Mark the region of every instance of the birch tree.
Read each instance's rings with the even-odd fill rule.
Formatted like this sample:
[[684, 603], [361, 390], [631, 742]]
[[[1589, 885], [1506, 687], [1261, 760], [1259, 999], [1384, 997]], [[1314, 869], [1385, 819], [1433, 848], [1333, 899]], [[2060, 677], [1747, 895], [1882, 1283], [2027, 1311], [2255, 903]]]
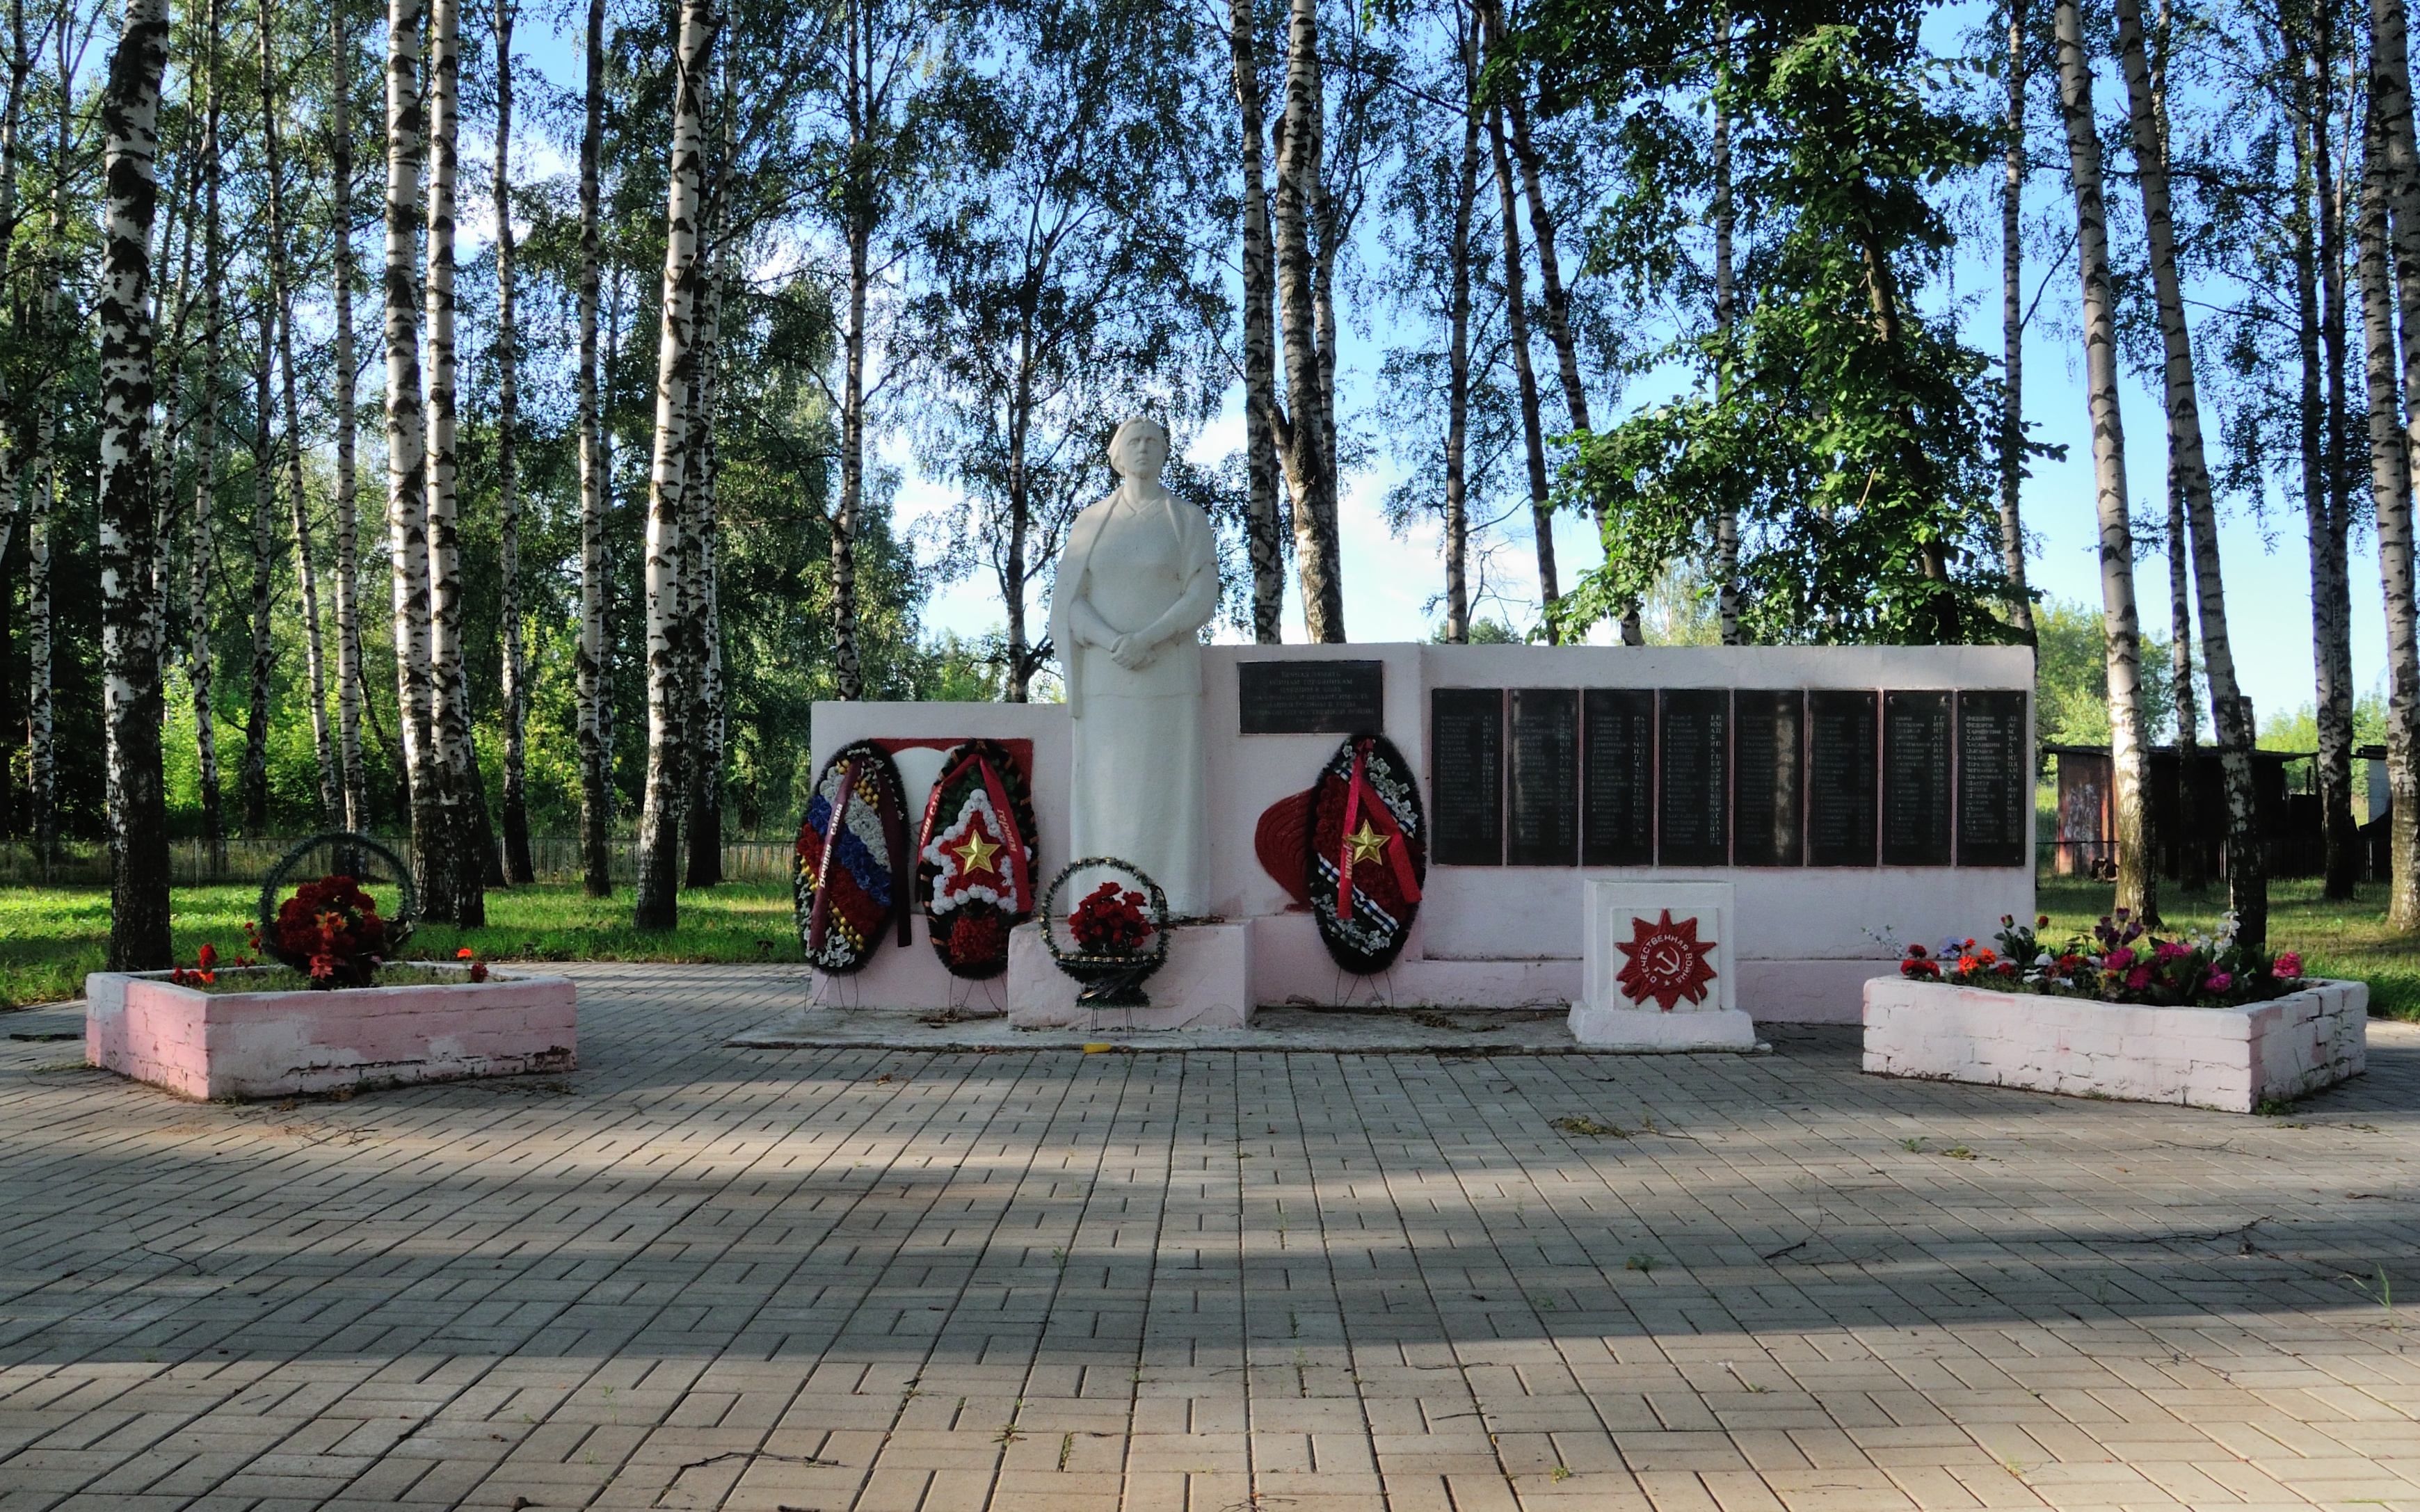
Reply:
[[1324, 193], [1322, 176], [1325, 103], [1317, 0], [1290, 0], [1283, 113], [1278, 127], [1277, 185], [1273, 208], [1277, 304], [1285, 359], [1285, 411], [1273, 410], [1270, 420], [1292, 500], [1298, 573], [1308, 639], [1317, 643], [1345, 640], [1335, 471], [1324, 372], [1333, 354], [1323, 354], [1316, 287], [1318, 267], [1311, 238], [1311, 216]]
[[215, 722], [211, 580], [223, 350], [225, 266], [221, 194], [224, 163], [220, 141], [219, 58], [220, 9], [218, 0], [207, 0], [200, 85], [203, 93], [199, 170], [204, 202], [203, 344], [188, 571], [188, 667], [196, 733], [197, 777], [209, 874], [214, 879], [225, 872], [227, 859]]
[[577, 731], [580, 780], [580, 829], [584, 889], [590, 897], [610, 897], [612, 795], [609, 748], [604, 736], [604, 705], [611, 696], [603, 676], [607, 637], [606, 472], [598, 398], [599, 180], [604, 90], [604, 0], [589, 0], [586, 13], [584, 116], [580, 148], [577, 396], [578, 456], [581, 532], [580, 609], [576, 655]]
[[292, 277], [288, 241], [293, 229], [287, 216], [279, 121], [278, 66], [272, 0], [262, 0], [258, 11], [261, 117], [269, 236], [267, 251], [271, 305], [276, 327], [276, 354], [286, 432], [283, 455], [294, 539], [314, 750], [318, 771], [322, 825], [331, 827], [341, 825], [344, 815], [343, 788], [327, 712], [327, 683], [318, 587], [302, 458], [301, 419], [292, 341]]
[[[2383, 460], [2373, 418], [2373, 490], [2380, 503], [2377, 525], [2389, 653], [2388, 765], [2393, 811], [2388, 926], [2403, 933], [2420, 932], [2420, 629], [2414, 628], [2410, 500], [2412, 448], [2420, 442], [2420, 407], [2407, 414], [2397, 400], [2420, 392], [2420, 154], [2415, 153], [2405, 9], [2401, 0], [2370, 0], [2369, 130], [2377, 136], [2365, 179], [2363, 214], [2372, 214], [2367, 197], [2379, 197], [2380, 230], [2393, 239], [2381, 252], [2391, 259], [2392, 285], [2385, 268], [2372, 275], [2367, 247], [2363, 249], [2365, 329], [2372, 352], [2368, 360], [2371, 409], [2403, 421], [2397, 446], [2396, 518], [2391, 522], [2379, 482]], [[2392, 378], [2381, 388], [2377, 347], [2382, 343], [2401, 359], [2400, 394]], [[2371, 312], [2372, 299], [2383, 297], [2383, 312]]]
[[2420, 780], [2415, 782], [2413, 709], [2420, 704], [2420, 637], [2414, 631], [2413, 525], [2410, 450], [2400, 422], [2402, 393], [2397, 380], [2397, 299], [2389, 240], [2390, 160], [2383, 116], [2392, 89], [2382, 84], [2374, 54], [2357, 226], [2373, 502], [2386, 628], [2389, 695], [2386, 746], [2390, 798], [2391, 871], [2387, 902], [2389, 927], [2409, 930], [2420, 914]]
[[425, 902], [453, 895], [450, 812], [441, 802], [442, 779], [432, 725], [427, 475], [418, 318], [419, 288], [415, 273], [420, 228], [421, 145], [425, 113], [420, 86], [422, 0], [389, 0], [385, 91], [387, 178], [384, 212], [383, 325], [386, 363], [387, 513], [398, 703], [398, 733], [408, 775], [415, 888]]
[[2102, 160], [2092, 100], [2090, 59], [2085, 48], [2077, 0], [2055, 0], [2062, 119], [2068, 143], [2082, 282], [2081, 309], [2095, 477], [2113, 767], [2112, 802], [2118, 855], [2117, 904], [2145, 918], [2157, 918], [2157, 872], [2149, 809], [2138, 618], [2133, 570], [2133, 552], [2118, 383], [2115, 301], [2111, 282]]
[[516, 239], [512, 220], [510, 158], [513, 116], [512, 39], [516, 7], [511, 0], [498, 0], [494, 13], [497, 120], [492, 185], [498, 289], [496, 463], [498, 482], [502, 705], [504, 742], [502, 807], [504, 877], [510, 885], [526, 885], [535, 880], [530, 851], [526, 786], [527, 676], [523, 662], [523, 614], [520, 596], [520, 505], [517, 474], [519, 335], [515, 270]]
[[1246, 438], [1248, 551], [1253, 578], [1253, 632], [1257, 644], [1281, 642], [1285, 531], [1279, 493], [1280, 470], [1272, 421], [1276, 401], [1275, 284], [1264, 152], [1266, 134], [1254, 0], [1229, 0], [1231, 71], [1237, 106], [1240, 142], [1241, 202], [1240, 279], [1243, 292], [1242, 357]]
[[634, 926], [667, 931], [677, 924], [678, 848], [688, 688], [679, 681], [684, 669], [681, 538], [684, 527], [688, 421], [698, 374], [695, 319], [704, 267], [701, 255], [705, 144], [704, 92], [717, 22], [708, 0], [683, 0], [675, 62], [675, 84], [668, 172], [665, 260], [661, 285], [655, 434], [645, 545], [648, 675], [648, 756], [644, 805], [641, 817]]
[[487, 855], [484, 806], [473, 747], [468, 681], [463, 651], [463, 613], [459, 536], [455, 264], [455, 209], [458, 167], [459, 0], [432, 0], [430, 8], [427, 106], [429, 141], [424, 282], [427, 359], [425, 387], [427, 526], [429, 597], [429, 685], [445, 861], [438, 875], [446, 888], [424, 905], [431, 916], [467, 926], [484, 923]]
[[264, 294], [257, 312], [257, 362], [255, 372], [253, 469], [254, 509], [252, 517], [248, 668], [244, 754], [239, 769], [239, 812], [246, 835], [255, 839], [269, 835], [267, 761], [275, 654], [273, 621], [276, 548], [276, 457], [272, 423], [273, 316], [270, 300]]
[[2027, 31], [2027, 0], [2007, 0], [2008, 49], [2006, 59], [2006, 144], [2000, 202], [2002, 252], [2003, 409], [1999, 444], [2001, 550], [2004, 570], [2009, 584], [2009, 621], [2026, 641], [2034, 640], [2033, 610], [2027, 589], [2020, 493], [2025, 472], [2023, 363], [2024, 324], [2022, 210], [2028, 172], [2026, 104], [2032, 50]]
[[150, 290], [158, 112], [169, 35], [164, 0], [128, 0], [102, 98], [105, 196], [103, 283], [98, 310], [102, 379], [98, 500], [101, 574], [105, 756], [114, 801], [109, 816], [112, 904], [109, 964], [115, 970], [155, 970], [170, 964], [169, 874], [161, 736], [163, 715], [158, 645], [150, 631], [152, 532], [156, 529], [148, 443], [155, 388]]
[[1523, 255], [1514, 191], [1500, 106], [1489, 110], [1488, 130], [1499, 203], [1499, 221], [1503, 245], [1500, 270], [1509, 350], [1515, 377], [1541, 598], [1541, 620], [1549, 645], [1559, 640], [1557, 615], [1559, 591], [1552, 528], [1554, 509], [1549, 497], [1538, 388], [1532, 365]]
[[344, 783], [344, 828], [366, 833], [371, 822], [361, 728], [364, 686], [359, 600], [359, 521], [356, 419], [358, 374], [352, 301], [358, 276], [352, 194], [353, 140], [350, 116], [354, 39], [347, 19], [347, 0], [328, 0], [332, 45], [329, 141], [334, 232], [334, 421], [338, 714], [339, 745]]
[[[2214, 504], [2205, 449], [2192, 348], [2178, 267], [2166, 146], [2154, 102], [2139, 0], [2117, 0], [2120, 49], [2127, 83], [2138, 181], [2143, 198], [2162, 341], [2164, 395], [2176, 477], [2190, 537], [2205, 672], [2209, 682], [2227, 807], [2226, 849], [2229, 898], [2241, 940], [2256, 951], [2265, 946], [2268, 910], [2266, 869], [2251, 764], [2255, 730], [2237, 680], [2228, 628]], [[2191, 696], [2188, 685], [2178, 689], [2180, 704]]]

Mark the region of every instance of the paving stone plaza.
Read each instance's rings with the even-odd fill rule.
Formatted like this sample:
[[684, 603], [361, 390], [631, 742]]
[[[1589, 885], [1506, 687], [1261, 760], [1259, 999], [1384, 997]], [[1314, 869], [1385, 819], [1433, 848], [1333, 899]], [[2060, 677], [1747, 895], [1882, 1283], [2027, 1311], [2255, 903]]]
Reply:
[[415, 1506], [1255, 1512], [2293, 1506], [2420, 1508], [2420, 1026], [2373, 1024], [2368, 1075], [2277, 1117], [2245, 1117], [1860, 1075], [1854, 1029], [1767, 1027], [1771, 1054], [1648, 1057], [1508, 1053], [1440, 1018], [1430, 1045], [1311, 1050], [1029, 1047], [733, 1044], [803, 1002], [802, 968], [583, 966], [577, 1072], [272, 1104], [194, 1104], [81, 1066], [73, 1008], [0, 1019], [0, 1508]]

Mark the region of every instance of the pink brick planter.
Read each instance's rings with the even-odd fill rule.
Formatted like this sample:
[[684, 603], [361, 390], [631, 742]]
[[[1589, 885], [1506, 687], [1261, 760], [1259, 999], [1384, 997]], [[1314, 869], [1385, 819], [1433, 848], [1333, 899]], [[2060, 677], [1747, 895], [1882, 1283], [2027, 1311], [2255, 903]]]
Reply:
[[322, 991], [212, 994], [170, 983], [163, 974], [93, 973], [86, 978], [86, 1055], [92, 1064], [188, 1097], [208, 1100], [267, 1098], [358, 1087], [566, 1071], [576, 1066], [575, 984], [565, 977], [495, 971], [487, 981]]
[[1966, 1082], [2122, 1100], [2178, 1103], [2248, 1113], [2265, 1100], [2297, 1098], [2362, 1073], [2366, 1066], [2366, 984], [2322, 980], [2285, 996], [2239, 1008], [2159, 1008], [2113, 1004], [2088, 999], [2003, 993], [1893, 977], [1869, 980], [1865, 985], [1863, 1069], [1869, 1073]]

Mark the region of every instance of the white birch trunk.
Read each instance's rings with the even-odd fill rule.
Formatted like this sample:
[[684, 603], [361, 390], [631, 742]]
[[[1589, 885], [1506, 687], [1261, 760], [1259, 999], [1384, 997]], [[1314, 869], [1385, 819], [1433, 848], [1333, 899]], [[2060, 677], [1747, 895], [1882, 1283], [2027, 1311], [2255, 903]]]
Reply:
[[1508, 342], [1514, 370], [1541, 599], [1541, 621], [1548, 645], [1560, 640], [1556, 615], [1560, 595], [1552, 525], [1553, 514], [1544, 462], [1539, 393], [1531, 360], [1524, 261], [1518, 224], [1516, 195], [1511, 170], [1500, 109], [1491, 109], [1487, 124], [1499, 203], [1503, 260], [1501, 272]]
[[2389, 927], [2410, 929], [2409, 919], [2420, 912], [2420, 898], [2411, 897], [2420, 864], [2420, 783], [2412, 779], [2415, 756], [2412, 711], [2420, 702], [2420, 637], [2414, 634], [2413, 526], [2410, 454], [2400, 417], [2395, 290], [2388, 230], [2391, 169], [2375, 100], [2366, 136], [2367, 146], [2357, 224], [2369, 422], [2372, 491], [2386, 628], [2389, 694], [2387, 739], [2392, 861], [2388, 898]]
[[239, 815], [246, 835], [256, 839], [269, 834], [267, 757], [271, 684], [274, 671], [273, 609], [273, 564], [277, 536], [275, 525], [276, 457], [271, 424], [272, 406], [271, 374], [273, 358], [273, 317], [265, 300], [259, 313], [257, 364], [255, 374], [254, 509], [252, 518], [248, 671], [244, 754], [239, 771]]
[[189, 669], [196, 729], [198, 783], [209, 877], [216, 879], [226, 872], [226, 839], [215, 725], [211, 578], [224, 339], [224, 250], [220, 193], [224, 168], [219, 136], [220, 106], [217, 79], [218, 3], [209, 0], [206, 23], [205, 100], [201, 154], [205, 204], [203, 291], [205, 332], [188, 571]]
[[1276, 408], [1275, 288], [1264, 161], [1265, 130], [1255, 34], [1256, 8], [1251, 0], [1229, 0], [1231, 68], [1239, 111], [1242, 186], [1241, 276], [1244, 297], [1243, 351], [1248, 490], [1247, 527], [1249, 556], [1253, 576], [1254, 641], [1270, 645], [1282, 641], [1283, 534], [1288, 523], [1281, 518], [1274, 412]]
[[582, 869], [586, 893], [593, 897], [610, 897], [612, 790], [603, 713], [610, 691], [605, 682], [607, 582], [605, 472], [597, 378], [599, 161], [601, 147], [604, 64], [604, 0], [589, 0], [585, 54], [585, 114], [580, 164], [580, 264], [577, 316], [579, 333], [577, 389], [581, 515], [581, 611], [576, 667]]
[[1285, 360], [1288, 415], [1277, 417], [1280, 455], [1292, 497], [1298, 575], [1309, 640], [1317, 643], [1345, 640], [1333, 461], [1328, 455], [1326, 379], [1318, 332], [1317, 268], [1311, 238], [1310, 214], [1321, 193], [1324, 92], [1316, 0], [1290, 0], [1285, 105], [1280, 127], [1273, 230], [1277, 263], [1277, 293]]
[[422, 396], [417, 278], [423, 108], [420, 85], [422, 0], [390, 0], [386, 86], [387, 179], [384, 216], [383, 330], [386, 361], [387, 513], [399, 717], [398, 727], [409, 783], [415, 886], [424, 901], [452, 889], [442, 872], [452, 853], [432, 723], [426, 440]]
[[286, 434], [283, 458], [294, 535], [304, 641], [308, 704], [320, 792], [323, 826], [339, 827], [344, 818], [342, 786], [327, 707], [327, 680], [317, 578], [302, 460], [301, 422], [291, 332], [292, 288], [283, 181], [274, 14], [271, 0], [261, 0], [258, 14], [262, 141], [267, 193], [271, 297], [276, 318], [276, 352]]
[[165, 0], [128, 0], [102, 100], [104, 200], [102, 285], [98, 309], [102, 392], [99, 450], [98, 522], [101, 583], [104, 757], [114, 801], [109, 816], [113, 885], [109, 965], [116, 970], [157, 969], [170, 964], [169, 873], [162, 755], [159, 648], [150, 629], [155, 502], [147, 439], [153, 417], [155, 384], [150, 281], [158, 110], [169, 39]]
[[2001, 199], [2004, 389], [2000, 433], [2000, 516], [2002, 567], [2009, 585], [2009, 610], [2011, 624], [2027, 643], [2035, 640], [2035, 626], [2027, 582], [2020, 496], [2024, 474], [2022, 338], [2024, 327], [2022, 205], [2029, 167], [2025, 137], [2029, 52], [2026, 46], [2027, 0], [2009, 0], [2006, 128], [2009, 138], [2005, 152]]
[[499, 307], [497, 342], [499, 375], [496, 454], [499, 498], [502, 667], [502, 716], [504, 727], [502, 815], [504, 874], [508, 885], [520, 886], [534, 882], [527, 817], [525, 729], [529, 692], [524, 659], [520, 576], [520, 501], [518, 490], [518, 335], [515, 267], [517, 249], [511, 220], [510, 172], [513, 95], [511, 50], [515, 9], [512, 0], [499, 0], [495, 9], [497, 125], [493, 182]]
[[360, 614], [358, 478], [356, 420], [358, 370], [352, 301], [357, 275], [352, 199], [353, 145], [349, 109], [354, 42], [341, 1], [330, 7], [331, 34], [330, 157], [334, 234], [334, 482], [338, 716], [339, 748], [343, 779], [344, 828], [366, 833], [371, 822], [362, 733], [362, 663]]
[[2112, 801], [2118, 853], [2117, 906], [2132, 909], [2138, 918], [2157, 918], [2157, 871], [2153, 858], [2142, 712], [2140, 631], [2134, 587], [2113, 292], [2111, 284], [2102, 162], [2091, 95], [2090, 59], [2084, 46], [2077, 0], [2056, 0], [2055, 11], [2059, 61], [2061, 113], [2067, 137], [2078, 227], [2082, 317], [2095, 476], [2113, 765]]
[[[2393, 809], [2391, 874], [2388, 898], [2388, 927], [2405, 933], [2420, 932], [2420, 630], [2415, 630], [2411, 568], [2410, 456], [2420, 440], [2420, 409], [2409, 411], [2395, 404], [2394, 385], [2381, 393], [2374, 371], [2370, 381], [2372, 405], [2388, 400], [2388, 413], [2401, 421], [2402, 467], [2397, 545], [2389, 548], [2390, 524], [2382, 503], [2377, 525], [2385, 598], [2390, 671], [2388, 763]], [[2382, 164], [2371, 169], [2389, 226], [2394, 291], [2388, 310], [2400, 309], [2401, 398], [2420, 391], [2420, 155], [2415, 154], [2405, 8], [2401, 0], [2369, 0], [2371, 48], [2370, 105]], [[2365, 323], [2367, 330], [2369, 293], [2365, 287]]]
[[431, 0], [427, 100], [429, 154], [425, 242], [426, 410], [426, 481], [430, 604], [429, 674], [433, 731], [448, 853], [442, 873], [450, 887], [424, 903], [431, 916], [467, 926], [483, 923], [486, 871], [484, 810], [475, 762], [462, 644], [463, 609], [459, 561], [455, 265], [455, 198], [458, 168], [459, 0]]
[[643, 929], [671, 929], [677, 924], [677, 862], [688, 688], [678, 685], [683, 669], [682, 557], [689, 419], [698, 375], [695, 321], [703, 268], [701, 253], [704, 153], [703, 95], [716, 22], [708, 0], [682, 0], [668, 178], [666, 253], [661, 286], [656, 423], [646, 539], [649, 747], [645, 804], [641, 820], [634, 925]]
[[[2251, 761], [2255, 734], [2249, 701], [2242, 695], [2232, 658], [2214, 503], [2198, 407], [2197, 386], [2178, 269], [2164, 137], [2155, 108], [2138, 0], [2116, 0], [2138, 175], [2144, 202], [2164, 356], [2164, 395], [2176, 473], [2190, 535], [2204, 669], [2211, 692], [2212, 718], [2226, 796], [2226, 864], [2229, 899], [2241, 941], [2255, 950], [2265, 947], [2268, 914], [2267, 881]], [[2192, 696], [2190, 681], [2177, 691], [2180, 702]]]
[[1470, 332], [1473, 224], [1478, 195], [1480, 123], [1478, 96], [1476, 17], [1457, 16], [1462, 23], [1462, 141], [1455, 182], [1454, 221], [1449, 250], [1451, 270], [1450, 300], [1449, 408], [1445, 455], [1446, 641], [1460, 644], [1468, 641], [1467, 548], [1469, 526], [1466, 454], [1470, 385]]

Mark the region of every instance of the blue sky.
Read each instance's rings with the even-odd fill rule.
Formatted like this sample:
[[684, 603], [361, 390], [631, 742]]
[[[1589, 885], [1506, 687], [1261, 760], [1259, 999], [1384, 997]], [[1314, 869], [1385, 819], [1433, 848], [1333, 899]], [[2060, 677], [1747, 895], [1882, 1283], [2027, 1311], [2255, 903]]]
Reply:
[[[2294, 709], [2313, 698], [2307, 566], [2300, 513], [2273, 491], [2258, 512], [2239, 501], [2226, 505], [2221, 532], [2230, 625], [2240, 675], [2261, 717]], [[2039, 462], [2023, 493], [2033, 584], [2046, 594], [2097, 607], [2100, 599], [2089, 437], [2079, 343], [2037, 324], [2025, 341], [2026, 412], [2040, 440], [2068, 447], [2065, 462]], [[1345, 480], [1342, 506], [1346, 624], [1353, 640], [1424, 640], [1441, 615], [1429, 605], [1442, 583], [1442, 542], [1432, 525], [1396, 536], [1384, 522], [1383, 499], [1401, 474], [1401, 462], [1381, 448], [1367, 470]], [[2000, 350], [1996, 219], [1962, 246], [1941, 295], [1958, 312], [1970, 343], [1993, 355]], [[2164, 517], [2164, 433], [2157, 395], [2131, 376], [2122, 393], [2136, 517]], [[2356, 539], [2352, 565], [2355, 687], [2369, 689], [2383, 680], [2382, 620], [2374, 548]], [[995, 590], [985, 579], [969, 579], [939, 589], [927, 606], [927, 628], [974, 636], [1004, 622]], [[1387, 332], [1349, 326], [1341, 344], [1340, 403], [1347, 416], [1368, 412]], [[1533, 620], [1536, 588], [1530, 542], [1524, 528], [1499, 542], [1483, 570], [1491, 586], [1528, 611], [1510, 616], [1522, 626]], [[527, 13], [517, 33], [518, 49], [561, 89], [579, 85], [577, 39], [551, 31], [543, 14]], [[907, 473], [898, 503], [903, 526], [946, 505], [946, 488], [919, 475], [905, 446], [893, 437], [883, 449]], [[1192, 444], [1194, 459], [1214, 463], [1242, 443], [1239, 383], [1219, 416]], [[2167, 563], [2155, 549], [2142, 556], [2137, 568], [2146, 628], [2165, 635]], [[1567, 517], [1557, 528], [1558, 558], [1567, 581], [1602, 559], [1591, 530]], [[2070, 255], [2055, 264], [2040, 255], [2028, 260], [2027, 287], [2045, 286], [2044, 311], [2071, 299], [2077, 276]], [[2063, 177], [2054, 164], [2038, 171], [2028, 201], [2033, 214], [2059, 214], [2067, 206]], [[1937, 47], [1948, 47], [1986, 8], [1968, 3], [1941, 10], [1928, 29]], [[561, 171], [561, 155], [523, 138], [524, 173]], [[2106, 116], [2121, 100], [2113, 64], [2103, 68], [2097, 100]], [[1287, 639], [1302, 639], [1298, 604], [1289, 588]], [[1637, 385], [1623, 409], [1664, 397], [1651, 385]], [[485, 229], [465, 222], [466, 242]]]

